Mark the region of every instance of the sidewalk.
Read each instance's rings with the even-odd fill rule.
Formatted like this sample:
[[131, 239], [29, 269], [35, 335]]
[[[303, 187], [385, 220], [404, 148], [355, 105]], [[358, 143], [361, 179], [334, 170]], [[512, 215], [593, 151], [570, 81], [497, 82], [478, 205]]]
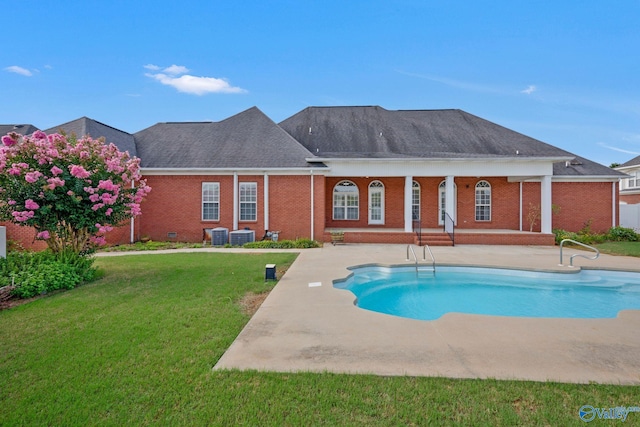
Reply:
[[[616, 319], [542, 319], [472, 315], [449, 313], [434, 322], [405, 319], [359, 309], [354, 306], [354, 297], [350, 292], [333, 288], [332, 281], [349, 275], [347, 267], [362, 264], [406, 264], [406, 245], [327, 245], [320, 249], [304, 250], [217, 364], [213, 369], [254, 369], [287, 372], [303, 371], [470, 378], [488, 378], [587, 383], [640, 384], [640, 310], [622, 311]], [[438, 264], [475, 265], [567, 271], [568, 267], [559, 267], [559, 249], [555, 247], [497, 246], [459, 245], [455, 247], [433, 247], [432, 251]], [[601, 255], [597, 261], [574, 258], [574, 265], [602, 269], [618, 269], [640, 271], [640, 258]], [[591, 253], [565, 248], [565, 265], [573, 253]]]

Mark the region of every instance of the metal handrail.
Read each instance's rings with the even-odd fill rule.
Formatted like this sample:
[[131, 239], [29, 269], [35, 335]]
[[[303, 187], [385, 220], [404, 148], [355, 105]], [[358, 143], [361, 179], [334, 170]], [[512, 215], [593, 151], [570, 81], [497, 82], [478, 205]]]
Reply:
[[[411, 252], [415, 261], [415, 264], [416, 272], [418, 272], [418, 261], [417, 256], [411, 244], [407, 245], [407, 256], [406, 261], [410, 261], [409, 253]], [[429, 246], [425, 245], [424, 247], [423, 245], [423, 260], [427, 261], [426, 260], [426, 251], [428, 250], [431, 258], [432, 260], [432, 266], [434, 274], [435, 274], [435, 259], [431, 250]]]
[[453, 245], [455, 246], [455, 223], [451, 216], [446, 212], [444, 212], [445, 217], [444, 218], [444, 224], [443, 229], [449, 236], [451, 240]]
[[575, 254], [570, 257], [570, 263], [569, 267], [573, 267], [573, 261], [574, 257], [582, 257], [589, 260], [594, 260], [598, 258], [600, 254], [599, 250], [596, 248], [574, 240], [570, 239], [563, 239], [560, 244], [560, 262], [559, 266], [563, 266], [563, 246], [565, 242], [570, 242], [584, 247], [595, 251], [596, 255], [592, 257], [587, 256], [582, 254]]

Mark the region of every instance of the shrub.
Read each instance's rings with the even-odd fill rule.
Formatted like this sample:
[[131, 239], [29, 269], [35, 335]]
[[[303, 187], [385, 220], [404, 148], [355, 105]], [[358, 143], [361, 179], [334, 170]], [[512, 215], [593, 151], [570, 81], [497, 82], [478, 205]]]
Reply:
[[50, 251], [36, 252], [10, 252], [5, 259], [0, 260], [0, 286], [15, 284], [16, 288], [11, 293], [20, 298], [28, 298], [59, 289], [72, 289], [84, 282], [92, 280], [95, 276], [96, 270], [93, 266], [93, 258], [77, 254], [70, 250], [55, 254]]
[[245, 248], [273, 249], [288, 249], [299, 248], [297, 249], [316, 248], [321, 246], [317, 241], [310, 239], [298, 239], [294, 241], [292, 240], [283, 240], [277, 241], [267, 240], [252, 242], [247, 243], [242, 246]]
[[607, 234], [608, 240], [613, 241], [629, 241], [634, 242], [639, 240], [638, 234], [632, 229], [619, 226], [610, 228]]

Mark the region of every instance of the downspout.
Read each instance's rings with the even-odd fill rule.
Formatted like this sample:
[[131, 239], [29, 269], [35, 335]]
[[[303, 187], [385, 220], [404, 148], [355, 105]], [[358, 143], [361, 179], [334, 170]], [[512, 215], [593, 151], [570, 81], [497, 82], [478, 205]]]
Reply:
[[315, 233], [314, 226], [314, 179], [313, 170], [311, 170], [310, 173], [310, 187], [311, 185], [310, 192], [311, 196], [310, 205], [311, 212], [310, 213], [311, 222], [310, 226], [311, 232], [311, 239], [314, 240], [314, 231]]
[[612, 182], [612, 227], [616, 227], [617, 223], [616, 219], [617, 207], [617, 202], [616, 198], [617, 194], [617, 187], [618, 183], [616, 182]]
[[267, 172], [265, 172], [264, 177], [264, 187], [263, 185], [264, 192], [264, 203], [263, 201], [264, 207], [264, 228], [265, 230], [269, 230], [269, 176]]
[[[135, 235], [135, 218], [132, 216], [130, 220], [130, 243], [132, 244], [134, 243]], [[135, 184], [133, 180], [132, 180], [131, 184], [131, 188], [134, 189], [135, 188]]]
[[234, 171], [233, 180], [233, 230], [238, 230], [238, 196], [238, 173]]

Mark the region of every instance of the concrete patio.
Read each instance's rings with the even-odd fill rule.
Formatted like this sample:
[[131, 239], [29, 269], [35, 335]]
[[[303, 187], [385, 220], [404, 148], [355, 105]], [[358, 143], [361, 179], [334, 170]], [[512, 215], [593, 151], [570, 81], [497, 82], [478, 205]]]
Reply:
[[[354, 296], [350, 292], [333, 288], [332, 281], [349, 275], [347, 267], [367, 263], [406, 264], [406, 245], [325, 245], [322, 249], [304, 250], [213, 369], [251, 369], [287, 372], [302, 371], [467, 378], [486, 378], [587, 383], [640, 384], [640, 310], [628, 310], [611, 319], [543, 319], [487, 316], [450, 313], [435, 321], [405, 319], [363, 310], [354, 306]], [[568, 267], [559, 267], [559, 247], [462, 245], [454, 247], [432, 247], [437, 264], [476, 265], [567, 271]], [[596, 261], [575, 258], [574, 265], [595, 268], [640, 271], [640, 258], [601, 255]], [[565, 265], [570, 254], [587, 252], [565, 248]]]

